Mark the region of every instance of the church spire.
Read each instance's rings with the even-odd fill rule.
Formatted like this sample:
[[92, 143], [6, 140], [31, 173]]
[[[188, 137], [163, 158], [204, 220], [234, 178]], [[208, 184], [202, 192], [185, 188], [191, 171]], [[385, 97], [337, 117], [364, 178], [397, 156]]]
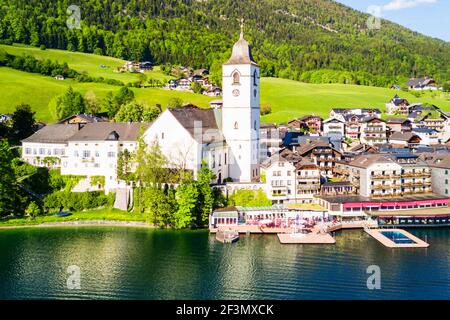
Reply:
[[253, 59], [251, 52], [251, 48], [247, 41], [244, 38], [244, 20], [243, 17], [240, 21], [240, 38], [234, 45], [232, 50], [232, 54], [230, 58], [226, 64], [256, 64]]

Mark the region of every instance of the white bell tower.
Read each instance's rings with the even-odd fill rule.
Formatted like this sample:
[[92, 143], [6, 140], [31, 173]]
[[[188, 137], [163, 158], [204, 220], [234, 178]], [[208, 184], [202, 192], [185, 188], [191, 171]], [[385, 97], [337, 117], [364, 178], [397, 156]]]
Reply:
[[259, 181], [259, 167], [260, 113], [260, 73], [259, 66], [255, 63], [251, 54], [251, 49], [248, 43], [244, 38], [243, 33], [243, 22], [242, 20], [240, 39], [234, 44], [231, 57], [222, 67], [223, 104], [222, 111], [222, 130], [229, 147], [229, 176], [235, 181], [246, 182]]

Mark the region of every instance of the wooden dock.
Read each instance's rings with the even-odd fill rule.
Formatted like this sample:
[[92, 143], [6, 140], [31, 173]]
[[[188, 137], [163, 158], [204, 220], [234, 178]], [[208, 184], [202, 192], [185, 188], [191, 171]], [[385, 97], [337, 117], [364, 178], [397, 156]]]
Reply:
[[[404, 230], [400, 229], [370, 229], [366, 228], [365, 231], [367, 233], [385, 246], [391, 248], [426, 248], [430, 245], [419, 238]], [[389, 231], [402, 233], [402, 234], [415, 242], [416, 243], [396, 243], [381, 233], [383, 231]]]
[[235, 231], [229, 230], [219, 230], [216, 234], [216, 240], [223, 243], [233, 243], [239, 240], [239, 233]]
[[335, 239], [328, 233], [320, 233], [312, 232], [307, 234], [291, 233], [283, 233], [277, 235], [279, 239], [280, 243], [285, 244], [335, 244]]

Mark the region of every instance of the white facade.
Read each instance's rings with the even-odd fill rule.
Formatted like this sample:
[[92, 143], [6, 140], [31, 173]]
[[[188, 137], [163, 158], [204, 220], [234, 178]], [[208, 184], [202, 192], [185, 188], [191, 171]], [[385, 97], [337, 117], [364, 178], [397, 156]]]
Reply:
[[223, 87], [222, 130], [225, 138], [230, 149], [230, 177], [234, 180], [242, 182], [249, 182], [259, 180], [259, 156], [260, 124], [260, 77], [259, 68], [255, 63], [237, 65], [233, 64], [227, 64], [223, 65]]
[[61, 170], [61, 174], [66, 175], [77, 175], [90, 177], [95, 176], [103, 176], [105, 179], [105, 191], [109, 191], [118, 188], [120, 184], [117, 177], [117, 162], [119, 154], [127, 149], [130, 153], [135, 152], [137, 145], [137, 141], [84, 141], [69, 141], [66, 151], [66, 156], [62, 157]]
[[61, 163], [61, 158], [65, 155], [66, 149], [66, 143], [52, 143], [30, 142], [22, 142], [22, 159], [30, 164], [35, 166], [56, 168], [60, 167]]
[[328, 136], [331, 132], [331, 134], [340, 133], [343, 137], [345, 134], [345, 122], [339, 119], [335, 118], [331, 118], [324, 121], [323, 122], [323, 136]]

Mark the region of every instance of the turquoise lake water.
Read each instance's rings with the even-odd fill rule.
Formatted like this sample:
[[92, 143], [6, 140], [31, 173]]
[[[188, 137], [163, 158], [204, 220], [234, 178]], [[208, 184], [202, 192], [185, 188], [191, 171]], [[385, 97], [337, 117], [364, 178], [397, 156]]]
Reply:
[[[172, 231], [114, 227], [65, 227], [0, 230], [0, 299], [220, 299], [450, 299], [450, 228], [422, 229], [408, 229], [412, 233], [431, 244], [428, 249], [388, 249], [360, 230], [336, 232], [336, 245], [281, 245], [275, 235], [258, 235], [244, 236], [234, 245], [225, 245], [218, 242], [206, 231]], [[371, 265], [379, 265], [381, 273], [381, 290], [367, 290], [367, 268]], [[67, 280], [70, 275], [66, 269], [72, 265], [78, 266], [80, 271], [80, 289], [68, 289]]]

